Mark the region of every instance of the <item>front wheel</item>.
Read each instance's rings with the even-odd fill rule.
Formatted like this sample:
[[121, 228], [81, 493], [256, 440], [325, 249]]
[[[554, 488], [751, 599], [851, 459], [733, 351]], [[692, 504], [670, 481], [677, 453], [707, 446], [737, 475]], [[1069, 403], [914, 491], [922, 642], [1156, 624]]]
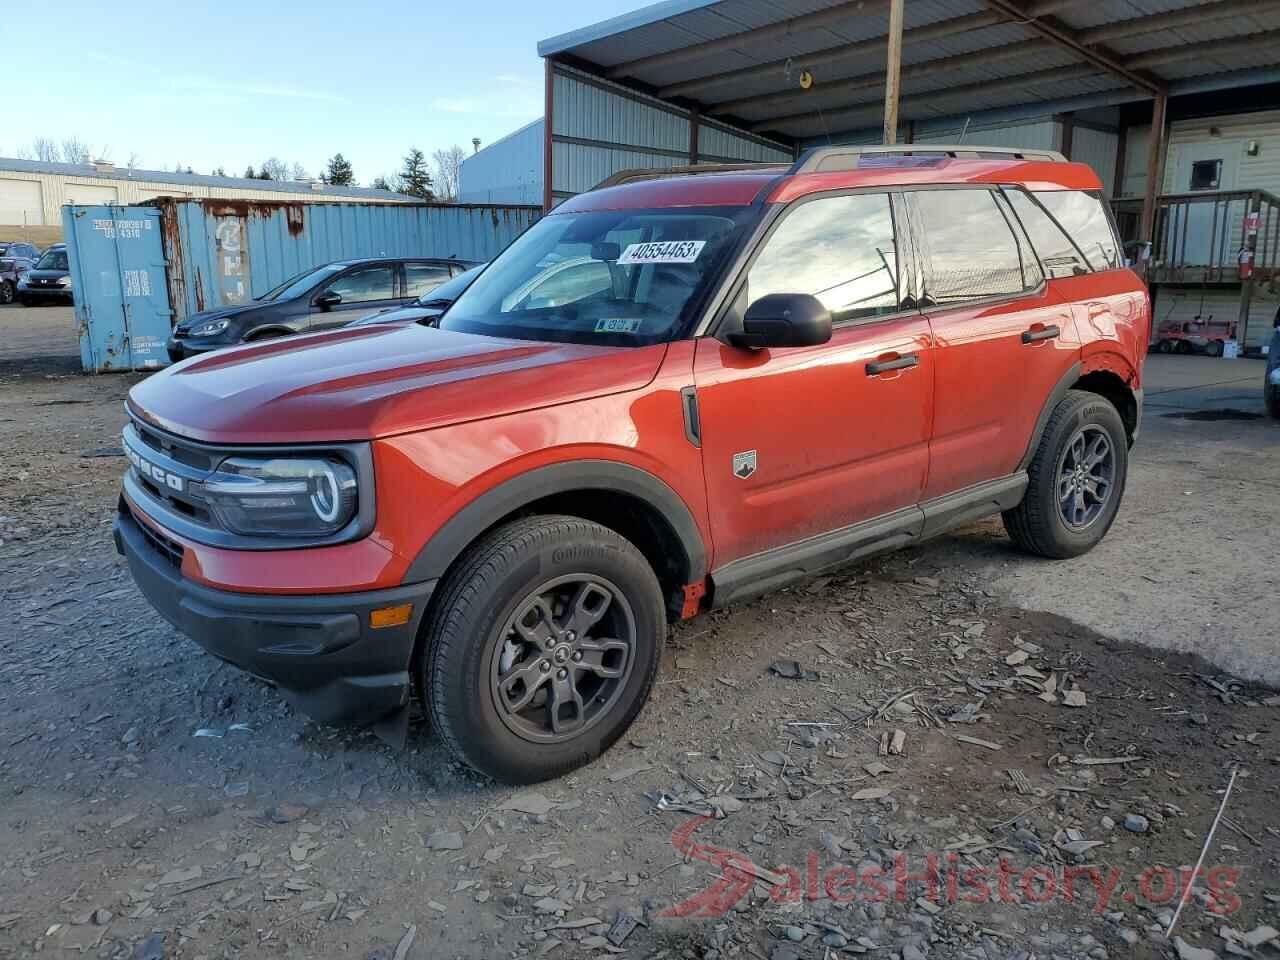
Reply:
[[4, 280], [0, 282], [0, 304], [7, 305], [13, 303], [15, 298], [15, 287], [12, 281]]
[[1264, 399], [1267, 411], [1271, 417], [1280, 420], [1280, 385], [1267, 384], [1264, 388]]
[[627, 730], [648, 697], [659, 664], [666, 626], [662, 592], [651, 566], [633, 544], [606, 527], [569, 516], [540, 516], [501, 526], [470, 548], [443, 583], [426, 628], [418, 680], [437, 729], [453, 754], [480, 772], [509, 783], [532, 783], [559, 776], [598, 757]]
[[1223, 356], [1224, 350], [1224, 345], [1222, 341], [1218, 340], [1210, 340], [1205, 347], [1205, 351], [1206, 355], [1216, 358]]
[[1127, 474], [1128, 439], [1119, 414], [1109, 401], [1095, 394], [1072, 389], [1052, 412], [1028, 470], [1029, 484], [1022, 504], [1003, 514], [1004, 525], [1014, 543], [1028, 552], [1055, 559], [1074, 557], [1089, 551], [1104, 537], [1115, 518], [1124, 491]]

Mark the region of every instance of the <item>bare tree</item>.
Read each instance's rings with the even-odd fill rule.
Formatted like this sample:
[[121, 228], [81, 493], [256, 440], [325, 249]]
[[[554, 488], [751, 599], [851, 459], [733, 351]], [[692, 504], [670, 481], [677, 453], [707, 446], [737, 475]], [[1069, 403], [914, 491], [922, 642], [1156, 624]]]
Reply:
[[85, 164], [91, 161], [91, 151], [89, 145], [77, 137], [69, 137], [63, 139], [61, 146], [61, 154], [63, 162], [77, 164]]
[[290, 179], [296, 181], [308, 180], [309, 176], [308, 172], [304, 166], [300, 163], [295, 161], [291, 166], [290, 171]]
[[132, 170], [136, 169], [141, 162], [140, 155], [136, 152], [130, 152], [127, 164], [127, 169]]
[[437, 172], [436, 185], [439, 190], [441, 198], [447, 201], [454, 201], [458, 197], [460, 182], [460, 168], [462, 161], [467, 157], [462, 146], [454, 145], [446, 149], [437, 149], [433, 154], [433, 162]]
[[32, 143], [32, 150], [36, 160], [44, 162], [57, 162], [62, 158], [58, 145], [52, 138], [44, 137], [36, 137]]
[[259, 169], [259, 177], [263, 179], [269, 179], [278, 181], [282, 181], [288, 179], [289, 169], [285, 162], [274, 156], [265, 160]]
[[14, 153], [15, 159], [32, 160], [36, 159], [32, 148], [28, 147], [18, 147]]

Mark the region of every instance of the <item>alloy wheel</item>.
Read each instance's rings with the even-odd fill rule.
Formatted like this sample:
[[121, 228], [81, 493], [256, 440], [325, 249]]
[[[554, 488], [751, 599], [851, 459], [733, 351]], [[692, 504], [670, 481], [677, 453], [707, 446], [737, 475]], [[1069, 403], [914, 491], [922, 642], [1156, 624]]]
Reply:
[[1104, 511], [1114, 486], [1115, 470], [1115, 452], [1111, 439], [1106, 430], [1097, 425], [1087, 425], [1076, 431], [1067, 445], [1059, 462], [1057, 473], [1059, 503], [1062, 518], [1068, 527], [1074, 530], [1082, 530], [1090, 526]]
[[561, 743], [581, 734], [611, 712], [627, 683], [635, 661], [636, 623], [630, 605], [618, 587], [607, 579], [587, 574], [571, 574], [543, 583], [521, 600], [505, 624], [491, 655], [490, 692], [501, 720], [514, 734], [537, 743]]

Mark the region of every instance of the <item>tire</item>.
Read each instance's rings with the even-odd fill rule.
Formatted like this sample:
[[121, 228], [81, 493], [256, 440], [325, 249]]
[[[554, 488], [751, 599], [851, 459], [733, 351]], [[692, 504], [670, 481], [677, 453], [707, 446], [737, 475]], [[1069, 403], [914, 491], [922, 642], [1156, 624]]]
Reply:
[[[1053, 411], [1030, 463], [1028, 489], [1021, 505], [1003, 514], [1004, 525], [1014, 543], [1023, 550], [1047, 558], [1062, 559], [1083, 555], [1101, 541], [1113, 522], [1123, 496], [1127, 474], [1128, 439], [1120, 415], [1108, 400], [1095, 394], [1072, 389]], [[1094, 442], [1101, 436], [1109, 446], [1109, 465], [1099, 464], [1082, 475], [1072, 470], [1073, 480], [1062, 473], [1080, 458], [1079, 454], [1095, 451]], [[1078, 492], [1070, 485], [1094, 481], [1094, 496], [1085, 490]], [[1103, 475], [1108, 476], [1105, 496], [1097, 497]], [[1071, 512], [1081, 523], [1069, 522], [1066, 513]], [[1059, 495], [1064, 486], [1068, 491], [1069, 501]], [[1080, 437], [1085, 441], [1083, 449], [1078, 445]], [[1078, 510], [1081, 503], [1087, 508], [1082, 513]]]
[[1216, 358], [1221, 357], [1224, 351], [1224, 343], [1220, 340], [1210, 340], [1205, 347], [1205, 351], [1206, 355]]
[[1280, 386], [1274, 386], [1267, 384], [1264, 388], [1264, 400], [1267, 411], [1271, 417], [1280, 420]]
[[1185, 340], [1178, 340], [1174, 342], [1174, 352], [1177, 354], [1184, 355], [1192, 353], [1192, 348], [1189, 342]]
[[1172, 352], [1174, 347], [1173, 343], [1166, 339], [1162, 339], [1157, 344], [1156, 348], [1159, 353], [1168, 354]]
[[9, 280], [0, 281], [0, 305], [7, 305], [13, 303], [15, 299], [15, 285]]
[[[570, 516], [542, 516], [519, 520], [496, 529], [472, 546], [442, 582], [425, 628], [424, 645], [417, 664], [419, 690], [424, 693], [435, 725], [452, 754], [476, 770], [505, 783], [524, 784], [555, 778], [595, 759], [618, 739], [638, 715], [652, 688], [665, 638], [666, 622], [662, 591], [652, 568], [636, 547], [615, 532], [597, 524]], [[553, 691], [576, 690], [576, 707], [566, 693], [561, 701], [571, 709], [552, 708]], [[571, 609], [583, 609], [581, 636], [575, 639]], [[598, 652], [594, 645], [628, 643], [627, 651]], [[607, 680], [589, 664], [595, 658], [601, 671], [616, 674]], [[538, 606], [537, 597], [553, 597], [546, 606]], [[551, 729], [554, 713], [564, 729]], [[525, 632], [514, 631], [517, 614]], [[575, 666], [581, 656], [588, 665]]]

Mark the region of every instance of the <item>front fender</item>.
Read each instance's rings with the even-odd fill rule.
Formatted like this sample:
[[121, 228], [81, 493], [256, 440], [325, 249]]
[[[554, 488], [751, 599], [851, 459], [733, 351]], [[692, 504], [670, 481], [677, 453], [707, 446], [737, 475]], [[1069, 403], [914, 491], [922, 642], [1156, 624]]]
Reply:
[[513, 477], [479, 495], [455, 513], [424, 545], [412, 562], [403, 579], [404, 584], [441, 578], [463, 550], [499, 519], [548, 496], [579, 491], [604, 490], [624, 493], [646, 503], [664, 518], [681, 543], [684, 553], [685, 582], [693, 583], [706, 575], [706, 553], [701, 534], [692, 513], [681, 497], [659, 477], [632, 465], [610, 460], [576, 460], [547, 465]]

